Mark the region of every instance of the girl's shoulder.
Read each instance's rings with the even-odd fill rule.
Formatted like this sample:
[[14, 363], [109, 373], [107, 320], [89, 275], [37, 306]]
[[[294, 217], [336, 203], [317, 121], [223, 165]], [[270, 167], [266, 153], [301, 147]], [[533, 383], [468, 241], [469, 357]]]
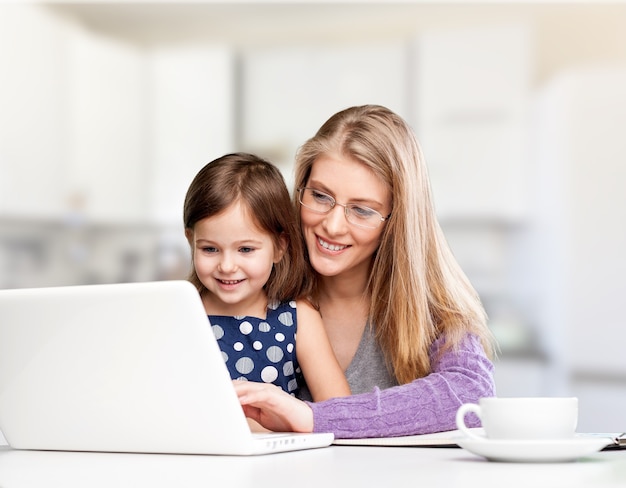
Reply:
[[277, 301], [268, 303], [267, 308], [268, 312], [272, 311], [272, 312], [288, 310], [295, 310], [300, 302], [299, 300], [286, 300], [288, 301], [279, 302]]
[[309, 300], [303, 299], [299, 299], [295, 302], [297, 306], [297, 315], [301, 323], [304, 322], [308, 324], [311, 323], [318, 322], [321, 326], [321, 317], [319, 311], [313, 305]]
[[292, 300], [290, 301], [269, 303], [267, 309], [267, 321], [277, 321], [284, 325], [290, 326], [297, 322], [297, 305], [296, 301]]
[[305, 299], [295, 299], [297, 300], [292, 300], [268, 305], [268, 320], [273, 317], [278, 319], [282, 323], [290, 322], [291, 323], [306, 321], [307, 323], [313, 320], [317, 319], [321, 320], [319, 312], [311, 303], [311, 302]]

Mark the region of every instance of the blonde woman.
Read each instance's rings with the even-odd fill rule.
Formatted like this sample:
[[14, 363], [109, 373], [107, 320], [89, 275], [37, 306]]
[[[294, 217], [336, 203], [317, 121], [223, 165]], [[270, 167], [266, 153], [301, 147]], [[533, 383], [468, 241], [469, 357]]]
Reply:
[[455, 429], [455, 411], [463, 403], [494, 395], [492, 341], [479, 297], [460, 268], [446, 242], [435, 215], [426, 166], [414, 135], [404, 119], [384, 107], [370, 105], [349, 108], [332, 116], [298, 151], [296, 162], [296, 190], [294, 194], [308, 260], [315, 275], [310, 297], [320, 312], [335, 355], [350, 384], [352, 396], [314, 403], [290, 397], [276, 388], [256, 383], [235, 384], [245, 414], [271, 430], [329, 431], [339, 438], [411, 435]]

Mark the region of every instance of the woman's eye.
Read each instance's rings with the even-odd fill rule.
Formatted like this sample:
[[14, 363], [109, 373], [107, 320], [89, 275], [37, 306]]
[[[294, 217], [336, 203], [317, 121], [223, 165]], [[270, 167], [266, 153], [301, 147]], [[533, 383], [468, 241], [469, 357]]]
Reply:
[[314, 199], [318, 202], [323, 203], [332, 203], [333, 199], [332, 197], [324, 193], [319, 192], [312, 190], [312, 195]]
[[351, 206], [351, 209], [355, 216], [365, 219], [370, 218], [375, 215], [376, 215], [376, 211], [373, 210], [367, 207], [357, 206]]

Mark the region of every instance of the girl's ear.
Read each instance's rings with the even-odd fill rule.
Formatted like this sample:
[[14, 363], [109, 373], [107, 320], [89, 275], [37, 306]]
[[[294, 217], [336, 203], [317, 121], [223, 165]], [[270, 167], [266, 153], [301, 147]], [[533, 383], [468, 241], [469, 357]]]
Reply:
[[287, 249], [288, 243], [288, 239], [283, 233], [278, 240], [278, 245], [275, 249], [274, 256], [274, 265], [281, 261]]
[[188, 228], [186, 228], [185, 231], [185, 236], [187, 239], [187, 240], [193, 251], [193, 230]]

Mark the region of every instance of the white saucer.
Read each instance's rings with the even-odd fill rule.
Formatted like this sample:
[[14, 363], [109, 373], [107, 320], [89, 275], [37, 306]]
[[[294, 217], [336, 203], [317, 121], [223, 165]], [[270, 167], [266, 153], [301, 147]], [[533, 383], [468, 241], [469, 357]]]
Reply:
[[477, 455], [482, 456], [492, 461], [517, 462], [560, 462], [571, 461], [598, 451], [612, 443], [611, 439], [605, 438], [576, 437], [571, 439], [553, 440], [517, 440], [513, 441], [505, 440], [474, 439], [467, 437], [455, 439], [459, 446]]

